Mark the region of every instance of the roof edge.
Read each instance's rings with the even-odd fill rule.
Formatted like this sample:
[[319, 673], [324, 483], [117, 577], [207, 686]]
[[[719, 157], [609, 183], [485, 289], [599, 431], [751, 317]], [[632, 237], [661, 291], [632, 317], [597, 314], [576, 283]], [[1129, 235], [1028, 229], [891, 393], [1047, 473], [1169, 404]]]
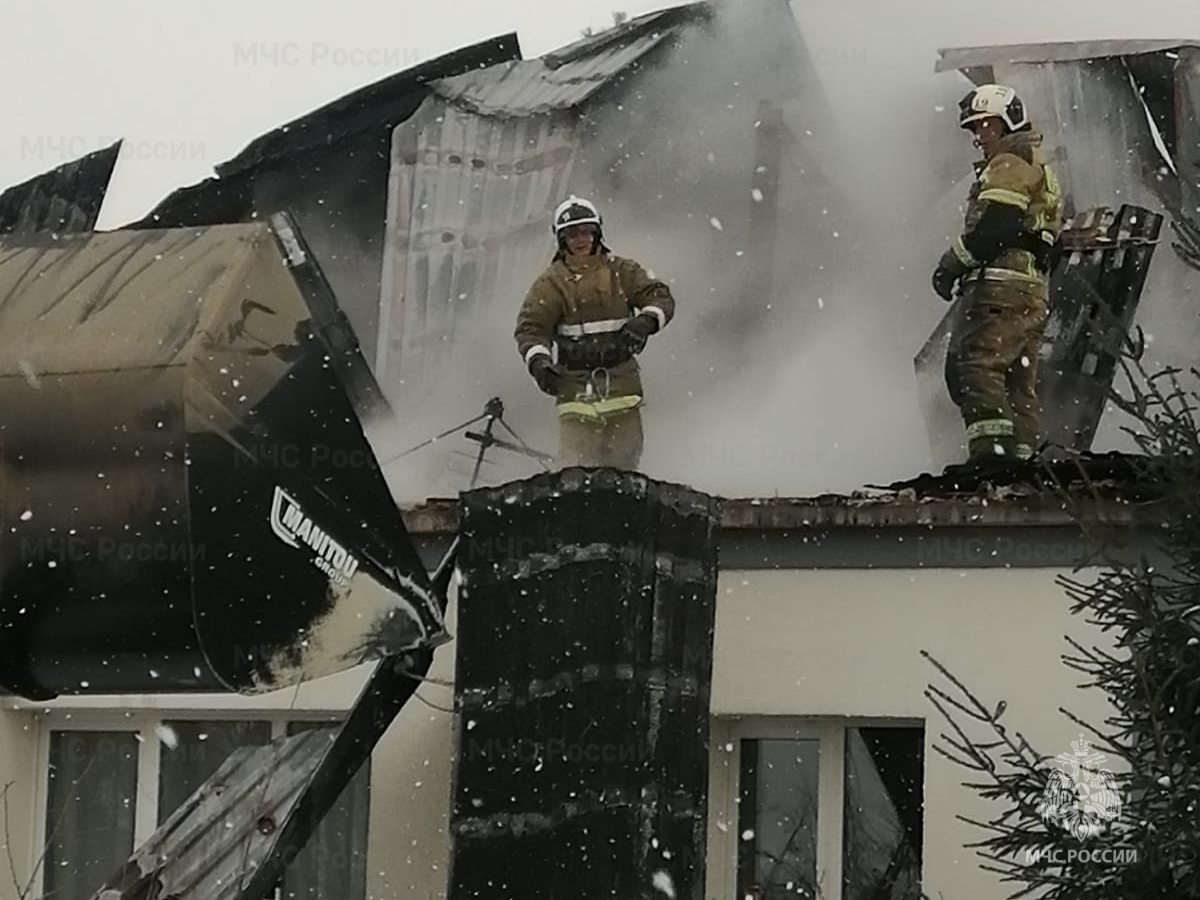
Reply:
[[1088, 59], [1138, 55], [1200, 46], [1200, 41], [1182, 38], [1144, 39], [1111, 38], [1075, 41], [1052, 41], [1017, 44], [973, 45], [939, 48], [934, 73], [960, 70], [964, 68], [989, 66], [997, 63], [1012, 64], [1029, 64], [1079, 61]]
[[[982, 495], [960, 498], [921, 499], [902, 495], [831, 495], [805, 498], [727, 498], [721, 500], [720, 529], [730, 531], [796, 531], [833, 528], [972, 528], [1001, 526], [1022, 527], [1060, 527], [1077, 525], [1078, 519], [1060, 498], [1049, 495], [1029, 497], [990, 497]], [[1116, 527], [1137, 527], [1159, 522], [1154, 502], [1130, 502], [1112, 498], [1078, 499], [1079, 507], [1088, 521]], [[452, 498], [433, 498], [401, 512], [410, 535], [457, 534], [460, 521], [460, 501]]]

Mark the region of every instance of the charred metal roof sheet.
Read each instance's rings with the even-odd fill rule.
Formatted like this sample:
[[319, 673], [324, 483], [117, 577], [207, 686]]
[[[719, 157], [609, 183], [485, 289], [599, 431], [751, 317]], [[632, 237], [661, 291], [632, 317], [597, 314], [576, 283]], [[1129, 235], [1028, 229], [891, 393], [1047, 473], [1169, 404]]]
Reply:
[[939, 72], [999, 64], [1065, 62], [1110, 57], [1129, 56], [1174, 50], [1184, 47], [1200, 46], [1196, 41], [1177, 39], [1118, 39], [1072, 42], [1056, 42], [947, 48], [938, 50], [939, 58], [935, 65], [935, 72]]
[[254, 140], [236, 157], [216, 167], [217, 175], [224, 177], [280, 157], [297, 154], [316, 147], [335, 143], [339, 138], [367, 129], [389, 129], [410, 116], [427, 94], [429, 82], [522, 58], [515, 31], [444, 54], [375, 82], [337, 99]]
[[106, 194], [122, 142], [118, 140], [109, 146], [93, 152], [12, 187], [0, 194], [0, 234], [26, 234], [40, 232], [85, 232], [93, 230]]
[[523, 116], [570, 108], [581, 103], [689, 24], [701, 20], [710, 14], [709, 4], [700, 2], [639, 16], [594, 36], [585, 38], [537, 59], [510, 62], [436, 81], [430, 85], [435, 94], [461, 107], [482, 115]]
[[349, 136], [372, 128], [384, 135], [411, 115], [430, 93], [429, 83], [436, 79], [521, 58], [516, 33], [510, 33], [454, 51], [365, 86], [256, 138], [233, 158], [215, 167], [217, 175], [173, 191], [140, 220], [127, 224], [127, 228], [179, 227], [185, 225], [214, 225], [243, 220], [252, 212], [251, 185], [256, 169], [266, 164], [323, 146], [330, 146]]

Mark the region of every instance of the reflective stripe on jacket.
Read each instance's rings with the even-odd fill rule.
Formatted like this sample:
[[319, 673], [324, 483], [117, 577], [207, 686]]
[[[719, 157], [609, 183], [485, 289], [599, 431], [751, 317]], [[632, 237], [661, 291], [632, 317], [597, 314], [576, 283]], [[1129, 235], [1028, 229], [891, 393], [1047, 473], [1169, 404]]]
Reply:
[[662, 329], [672, 320], [676, 306], [668, 286], [633, 260], [604, 251], [579, 263], [558, 257], [535, 280], [521, 306], [514, 335], [519, 353], [527, 365], [536, 354], [555, 355], [566, 370], [558, 396], [559, 413], [594, 418], [621, 412], [641, 401], [642, 385], [637, 360], [620, 351], [619, 332], [630, 316], [651, 315]]
[[1063, 199], [1060, 185], [1041, 148], [1042, 138], [1040, 133], [1031, 130], [1013, 133], [1002, 138], [994, 155], [983, 165], [969, 192], [964, 221], [964, 232], [952, 244], [951, 249], [960, 262], [971, 271], [965, 277], [1032, 279], [1044, 284], [1047, 275], [1037, 267], [1032, 251], [1008, 248], [984, 267], [967, 249], [964, 240], [979, 223], [987, 204], [994, 203], [1015, 207], [1022, 212], [1022, 224], [1026, 231], [1039, 236], [1050, 246], [1054, 244], [1061, 230]]

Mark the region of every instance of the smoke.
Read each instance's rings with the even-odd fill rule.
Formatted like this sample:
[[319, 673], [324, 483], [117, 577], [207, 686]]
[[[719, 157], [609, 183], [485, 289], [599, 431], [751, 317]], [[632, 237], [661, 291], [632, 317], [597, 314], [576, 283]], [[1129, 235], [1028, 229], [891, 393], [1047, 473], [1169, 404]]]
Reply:
[[[593, 197], [602, 205], [607, 242], [616, 254], [634, 258], [670, 284], [678, 303], [675, 322], [651, 341], [641, 360], [647, 398], [642, 472], [726, 496], [790, 496], [849, 491], [918, 474], [934, 465], [913, 360], [947, 310], [929, 287], [929, 273], [960, 225], [975, 150], [956, 124], [956, 102], [970, 86], [960, 73], [932, 73], [938, 47], [1130, 35], [1129, 17], [1089, 9], [1087, 22], [1070, 9], [1019, 2], [1000, 17], [977, 18], [975, 9], [928, 3], [897, 7], [875, 0], [793, 3], [795, 21], [768, 0], [728, 0], [711, 28], [691, 34], [664, 66], [645, 66], [616, 101], [589, 104], [572, 191]], [[507, 420], [542, 450], [553, 452], [557, 439], [552, 402], [535, 389], [516, 356], [511, 334], [518, 303], [537, 272], [533, 268], [501, 295], [510, 299], [482, 310], [473, 338], [454, 349], [455, 361], [403, 429], [409, 439], [455, 424], [451, 409], [472, 411], [484, 396], [504, 396]], [[409, 500], [451, 495], [466, 487], [476, 446], [458, 438], [434, 452], [420, 451], [393, 472], [397, 492]], [[479, 473], [490, 485], [536, 473], [537, 463], [492, 450], [494, 466]], [[772, 110], [780, 112], [785, 134], [776, 171], [759, 172]], [[754, 230], [753, 218], [774, 206], [775, 225], [765, 236]], [[798, 71], [789, 57], [798, 23], [805, 52]]]

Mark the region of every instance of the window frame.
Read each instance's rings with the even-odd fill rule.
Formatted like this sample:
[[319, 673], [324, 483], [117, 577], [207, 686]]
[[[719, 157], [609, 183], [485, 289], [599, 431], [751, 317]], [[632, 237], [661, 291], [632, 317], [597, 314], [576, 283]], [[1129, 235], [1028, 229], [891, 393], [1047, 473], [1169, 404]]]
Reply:
[[[345, 718], [346, 711], [266, 709], [210, 709], [188, 708], [155, 708], [151, 710], [46, 710], [38, 719], [34, 800], [34, 821], [39, 823], [34, 835], [35, 861], [38, 866], [33, 889], [34, 897], [45, 894], [45, 831], [49, 802], [49, 770], [52, 733], [58, 731], [97, 732], [123, 732], [135, 734], [139, 743], [135, 808], [134, 850], [143, 845], [158, 828], [159, 781], [162, 755], [162, 743], [155, 728], [168, 721], [263, 721], [271, 723], [270, 741], [286, 735], [289, 722], [314, 722], [336, 727]], [[368, 812], [368, 835], [370, 827], [370, 816]]]
[[[710, 725], [710, 779], [709, 784], [706, 894], [712, 900], [746, 900], [738, 897], [739, 805], [742, 740], [818, 740], [818, 802], [816, 858], [818, 891], [822, 900], [842, 900], [845, 784], [845, 737], [848, 728], [923, 728], [928, 745], [927, 720], [917, 717], [723, 715], [712, 718]], [[717, 824], [725, 823], [724, 831]]]

